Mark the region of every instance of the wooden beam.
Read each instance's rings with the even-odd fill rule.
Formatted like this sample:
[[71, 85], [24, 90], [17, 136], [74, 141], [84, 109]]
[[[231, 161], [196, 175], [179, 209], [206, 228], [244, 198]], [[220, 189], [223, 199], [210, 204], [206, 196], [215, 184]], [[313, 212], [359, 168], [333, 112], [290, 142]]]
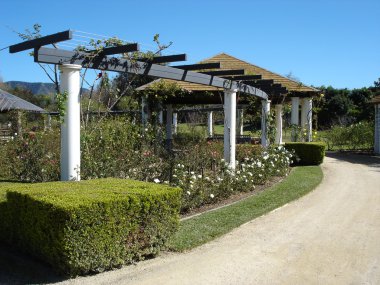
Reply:
[[221, 76], [224, 78], [232, 80], [240, 80], [244, 81], [249, 80], [257, 80], [262, 78], [262, 76], [260, 75], [241, 75], [239, 76]]
[[243, 75], [244, 73], [244, 69], [237, 69], [235, 70], [221, 70], [213, 71], [199, 72], [201, 73], [211, 75], [217, 76], [222, 75]]
[[172, 66], [172, 67], [181, 69], [186, 70], [194, 70], [209, 69], [220, 68], [221, 64], [219, 62], [217, 63], [204, 63], [198, 64], [182, 65]]
[[263, 86], [259, 88], [267, 93], [272, 94], [287, 94], [288, 92], [288, 90], [287, 89], [282, 87], [283, 88], [276, 88]]
[[88, 54], [79, 52], [41, 47], [35, 51], [35, 61], [40, 63], [57, 64], [79, 64], [86, 68], [104, 70], [150, 76], [160, 78], [169, 79], [194, 83], [211, 86], [219, 88], [230, 89], [257, 96], [264, 99], [268, 99], [268, 96], [264, 91], [245, 84], [225, 79], [218, 77], [200, 73], [178, 69], [173, 67], [140, 62], [132, 62], [126, 59], [117, 58], [111, 57], [112, 58], [104, 57], [98, 63], [91, 62], [88, 58]]
[[186, 54], [177, 54], [177, 55], [159, 56], [158, 56], [151, 58], [142, 58], [136, 59], [141, 62], [152, 63], [164, 63], [180, 61], [186, 61], [187, 59], [187, 58]]
[[274, 82], [274, 80], [270, 79], [264, 79], [260, 80], [257, 80], [256, 83], [261, 84], [273, 84]]
[[37, 48], [42, 46], [59, 42], [72, 39], [72, 31], [68, 30], [62, 32], [30, 40], [17, 44], [13, 45], [9, 47], [9, 52], [11, 53], [15, 53], [26, 50], [31, 49]]
[[246, 85], [247, 84], [254, 86], [270, 86], [273, 84], [270, 82], [259, 82], [256, 80], [245, 80], [243, 81]]
[[[119, 46], [104, 48], [99, 54], [104, 56], [105, 55], [109, 55], [120, 54], [130, 52], [139, 51], [139, 45], [136, 43], [131, 43], [133, 44], [128, 44]], [[87, 53], [95, 53], [98, 51], [94, 50], [90, 50], [92, 51], [87, 51]]]

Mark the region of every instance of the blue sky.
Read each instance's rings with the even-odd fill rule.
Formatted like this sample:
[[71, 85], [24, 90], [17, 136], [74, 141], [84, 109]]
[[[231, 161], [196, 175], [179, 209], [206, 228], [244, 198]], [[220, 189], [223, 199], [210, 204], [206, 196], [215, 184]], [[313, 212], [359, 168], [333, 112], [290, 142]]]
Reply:
[[[159, 32], [162, 42], [174, 41], [170, 53], [186, 53], [190, 64], [212, 56], [221, 52], [225, 52], [239, 58], [283, 75], [291, 73], [305, 84], [317, 86], [328, 85], [338, 88], [359, 88], [369, 86], [380, 77], [380, 0], [362, 0], [358, 1], [344, 0], [243, 0], [239, 1], [213, 0], [172, 1], [168, 0], [150, 1], [100, 1], [96, 0], [90, 1], [38, 1], [2, 0], [1, 5], [2, 15], [0, 19], [0, 49], [20, 41], [17, 36], [11, 29], [22, 31], [36, 23], [41, 23], [43, 35], [70, 29], [83, 31], [110, 36], [117, 36], [122, 39], [153, 46], [153, 35]], [[17, 80], [32, 82], [48, 82], [48, 78], [27, 53], [10, 54], [5, 50], [0, 52], [0, 75], [4, 81]]]

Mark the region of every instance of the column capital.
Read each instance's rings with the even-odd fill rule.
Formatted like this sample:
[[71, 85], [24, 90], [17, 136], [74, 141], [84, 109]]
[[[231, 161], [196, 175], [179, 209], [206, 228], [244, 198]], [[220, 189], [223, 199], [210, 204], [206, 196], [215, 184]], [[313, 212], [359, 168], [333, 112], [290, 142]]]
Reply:
[[59, 65], [59, 69], [61, 72], [65, 70], [80, 70], [82, 69], [82, 65], [70, 64], [61, 64], [63, 65]]
[[224, 92], [228, 94], [230, 94], [237, 93], [238, 89], [225, 89]]

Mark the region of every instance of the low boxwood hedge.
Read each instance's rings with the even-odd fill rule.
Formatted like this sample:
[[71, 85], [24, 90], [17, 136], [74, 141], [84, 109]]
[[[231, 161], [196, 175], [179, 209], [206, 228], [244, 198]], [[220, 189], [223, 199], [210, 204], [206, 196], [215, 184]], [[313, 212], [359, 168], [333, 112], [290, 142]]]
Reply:
[[285, 144], [285, 148], [289, 151], [294, 151], [296, 155], [296, 160], [293, 164], [300, 165], [318, 165], [322, 163], [324, 158], [325, 154], [326, 145], [321, 142], [290, 142]]
[[164, 247], [167, 240], [178, 229], [181, 190], [167, 186], [130, 180], [114, 179], [101, 179], [77, 182], [54, 182], [46, 183], [6, 185], [0, 193], [0, 238], [40, 258], [49, 263], [60, 272], [74, 276], [106, 270], [136, 261], [148, 256], [154, 256]]

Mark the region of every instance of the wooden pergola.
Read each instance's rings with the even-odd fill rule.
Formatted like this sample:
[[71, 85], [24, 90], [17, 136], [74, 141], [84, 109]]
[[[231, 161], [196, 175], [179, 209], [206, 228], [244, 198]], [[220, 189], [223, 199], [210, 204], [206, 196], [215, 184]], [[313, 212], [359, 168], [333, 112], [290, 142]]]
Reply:
[[75, 34], [72, 30], [62, 32], [23, 42], [10, 46], [9, 52], [14, 53], [30, 49], [34, 49], [34, 62], [58, 65], [61, 72], [61, 81], [60, 92], [67, 92], [66, 112], [64, 122], [61, 126], [61, 180], [80, 180], [80, 72], [82, 68], [94, 69], [149, 76], [208, 86], [222, 90], [224, 94], [225, 116], [224, 151], [224, 156], [231, 169], [235, 169], [235, 151], [236, 93], [239, 92], [260, 98], [264, 103], [268, 101], [268, 94], [260, 88], [241, 81], [237, 81], [232, 78], [222, 78], [221, 75], [235, 75], [242, 74], [242, 70], [232, 71], [218, 71], [195, 72], [191, 70], [208, 70], [220, 67], [219, 62], [201, 63], [194, 65], [186, 65], [168, 66], [160, 64], [186, 60], [186, 54], [163, 56], [156, 56], [152, 58], [138, 58], [135, 62], [116, 55], [139, 51], [139, 45], [135, 43], [105, 48], [99, 53], [95, 51], [89, 51], [83, 52], [44, 47], [52, 44], [57, 47], [56, 43], [72, 40]]
[[[270, 110], [270, 104], [275, 105], [276, 117], [276, 136], [275, 143], [282, 144], [282, 115], [283, 103], [291, 101], [292, 106], [291, 121], [293, 125], [301, 126], [307, 133], [307, 141], [311, 141], [312, 135], [312, 98], [319, 95], [320, 91], [315, 88], [307, 86], [299, 82], [234, 57], [225, 53], [221, 53], [217, 55], [202, 61], [198, 64], [214, 64], [218, 67], [211, 71], [203, 69], [199, 70], [202, 74], [217, 75], [223, 78], [251, 85], [264, 91], [268, 96], [268, 100], [263, 101], [262, 110], [262, 145], [267, 146], [269, 142], [265, 130], [266, 121], [265, 119]], [[189, 95], [175, 98], [169, 98], [165, 103], [169, 105], [194, 104], [224, 104], [224, 97], [219, 95], [224, 89], [213, 86], [208, 86], [190, 82], [178, 81], [167, 79], [159, 79], [136, 89], [138, 90], [145, 90], [154, 84], [159, 80], [177, 84], [179, 88], [189, 91]], [[211, 129], [210, 124], [212, 120], [212, 112], [210, 111], [208, 118], [208, 129]], [[239, 112], [238, 118], [242, 120], [242, 112]], [[299, 113], [301, 110], [301, 120], [299, 120]], [[293, 140], [295, 140], [295, 134], [293, 134]]]

